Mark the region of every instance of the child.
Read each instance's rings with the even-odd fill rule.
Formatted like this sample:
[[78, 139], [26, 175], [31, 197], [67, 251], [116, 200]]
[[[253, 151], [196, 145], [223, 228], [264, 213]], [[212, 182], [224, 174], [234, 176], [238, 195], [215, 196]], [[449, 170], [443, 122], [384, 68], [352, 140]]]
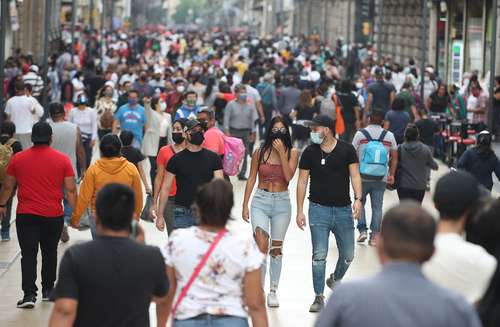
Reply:
[[133, 141], [135, 136], [129, 131], [125, 130], [120, 133], [120, 139], [122, 143], [122, 148], [121, 152], [122, 156], [132, 163], [136, 166], [138, 170], [144, 185], [147, 194], [151, 194], [152, 192], [144, 172], [143, 164], [145, 157], [140, 150], [132, 146]]

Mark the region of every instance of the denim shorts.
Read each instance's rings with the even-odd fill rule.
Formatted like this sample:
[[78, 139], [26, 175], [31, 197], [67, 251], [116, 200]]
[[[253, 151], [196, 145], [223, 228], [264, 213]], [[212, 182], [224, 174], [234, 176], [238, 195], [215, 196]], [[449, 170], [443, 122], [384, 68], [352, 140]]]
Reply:
[[268, 192], [257, 188], [251, 203], [251, 221], [254, 234], [257, 228], [260, 228], [268, 234], [271, 238], [271, 240], [282, 241], [284, 240], [291, 218], [291, 205], [288, 191], [282, 192]]
[[221, 316], [209, 315], [205, 314], [194, 318], [183, 320], [175, 320], [173, 324], [174, 327], [248, 327], [248, 321], [246, 318], [231, 316]]

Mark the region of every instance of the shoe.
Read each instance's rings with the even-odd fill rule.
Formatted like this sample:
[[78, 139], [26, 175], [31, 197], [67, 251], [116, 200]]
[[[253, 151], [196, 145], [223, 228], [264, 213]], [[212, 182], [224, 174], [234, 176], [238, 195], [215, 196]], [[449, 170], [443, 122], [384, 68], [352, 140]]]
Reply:
[[9, 231], [5, 231], [7, 232], [1, 232], [1, 241], [4, 242], [10, 241], [10, 235]]
[[310, 307], [309, 312], [315, 313], [318, 312], [322, 311], [324, 307], [324, 296], [320, 295], [322, 296], [316, 296], [314, 301], [312, 305]]
[[32, 295], [27, 295], [29, 296], [24, 296], [24, 298], [23, 299], [18, 301], [17, 304], [17, 308], [29, 309], [33, 309], [35, 306], [36, 301], [36, 297]]
[[47, 302], [51, 301], [50, 296], [50, 295], [52, 291], [52, 289], [42, 289], [42, 300], [43, 302]]
[[377, 243], [377, 238], [378, 237], [374, 236], [369, 240], [369, 246], [375, 247]]
[[67, 225], [64, 225], [61, 235], [60, 240], [64, 243], [68, 242], [70, 238], [69, 236], [68, 229]]
[[333, 274], [332, 274], [327, 278], [326, 283], [327, 287], [331, 289], [331, 290], [335, 290], [333, 289], [340, 284], [340, 281], [336, 281], [334, 278]]
[[426, 185], [426, 190], [428, 193], [431, 189], [430, 185], [428, 182]]
[[268, 307], [273, 308], [277, 308], [279, 307], [279, 303], [276, 292], [275, 291], [271, 291], [268, 295], [267, 299], [267, 303]]
[[241, 181], [246, 181], [249, 179], [247, 177], [243, 176], [238, 176], [238, 180]]
[[358, 243], [362, 243], [366, 241], [367, 237], [367, 232], [360, 232], [360, 234], [357, 240]]

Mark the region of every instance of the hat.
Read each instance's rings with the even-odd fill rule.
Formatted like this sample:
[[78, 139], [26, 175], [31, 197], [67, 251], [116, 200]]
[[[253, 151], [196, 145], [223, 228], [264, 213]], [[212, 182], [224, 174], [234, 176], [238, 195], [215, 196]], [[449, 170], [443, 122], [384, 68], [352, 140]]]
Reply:
[[39, 70], [38, 66], [34, 65], [31, 65], [29, 68], [30, 71], [37, 73], [39, 72]]
[[35, 124], [34, 125], [32, 129], [31, 139], [33, 143], [48, 143], [52, 135], [52, 129], [50, 125], [48, 123], [44, 122], [39, 122]]
[[332, 119], [327, 115], [316, 115], [312, 120], [305, 122], [304, 126], [305, 125], [309, 127], [316, 126], [329, 127], [332, 131], [334, 128], [334, 120]]
[[374, 72], [375, 76], [383, 76], [384, 73], [383, 72], [382, 68], [378, 67], [377, 67]]
[[470, 174], [464, 171], [453, 171], [448, 173], [439, 179], [436, 185], [433, 200], [438, 211], [447, 211], [452, 207], [454, 211], [463, 212], [468, 208], [472, 208], [476, 204], [480, 197], [479, 184], [475, 178]]
[[189, 131], [193, 129], [198, 126], [200, 126], [200, 122], [198, 120], [194, 119], [187, 120], [185, 126], [185, 131]]
[[198, 113], [202, 113], [202, 112], [210, 114], [214, 114], [216, 112], [213, 109], [207, 106], [204, 106], [199, 109]]

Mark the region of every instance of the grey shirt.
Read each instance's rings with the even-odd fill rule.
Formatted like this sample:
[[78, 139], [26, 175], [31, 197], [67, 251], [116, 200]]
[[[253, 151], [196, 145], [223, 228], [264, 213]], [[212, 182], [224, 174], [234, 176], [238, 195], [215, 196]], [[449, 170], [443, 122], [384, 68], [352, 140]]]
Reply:
[[78, 132], [77, 125], [66, 121], [58, 122], [52, 122], [51, 120], [50, 124], [52, 128], [53, 132], [51, 147], [65, 154], [70, 158], [75, 174], [77, 173], [77, 160], [76, 155], [77, 133]]
[[259, 118], [257, 110], [254, 103], [252, 101], [248, 101], [243, 104], [236, 100], [234, 100], [226, 105], [224, 116], [224, 130], [234, 129], [238, 129], [242, 130], [244, 129], [253, 130], [256, 122]]
[[417, 142], [410, 142], [400, 145], [398, 152], [398, 186], [404, 188], [415, 190], [425, 190], [427, 185], [427, 181], [429, 174], [429, 169], [438, 170], [438, 165], [434, 160], [431, 151], [428, 146], [419, 141]]
[[378, 327], [420, 327], [424, 326], [441, 327], [480, 327], [481, 323], [474, 309], [459, 295], [444, 289], [428, 280], [422, 273], [420, 265], [406, 262], [393, 262], [385, 265], [382, 271], [373, 277], [355, 282], [342, 284], [336, 288], [326, 307], [316, 322], [315, 327], [332, 327], [336, 326], [349, 327], [367, 326]]
[[297, 106], [301, 93], [299, 89], [295, 87], [285, 87], [281, 89], [281, 91], [278, 100], [278, 109], [282, 114], [289, 115], [293, 109]]

